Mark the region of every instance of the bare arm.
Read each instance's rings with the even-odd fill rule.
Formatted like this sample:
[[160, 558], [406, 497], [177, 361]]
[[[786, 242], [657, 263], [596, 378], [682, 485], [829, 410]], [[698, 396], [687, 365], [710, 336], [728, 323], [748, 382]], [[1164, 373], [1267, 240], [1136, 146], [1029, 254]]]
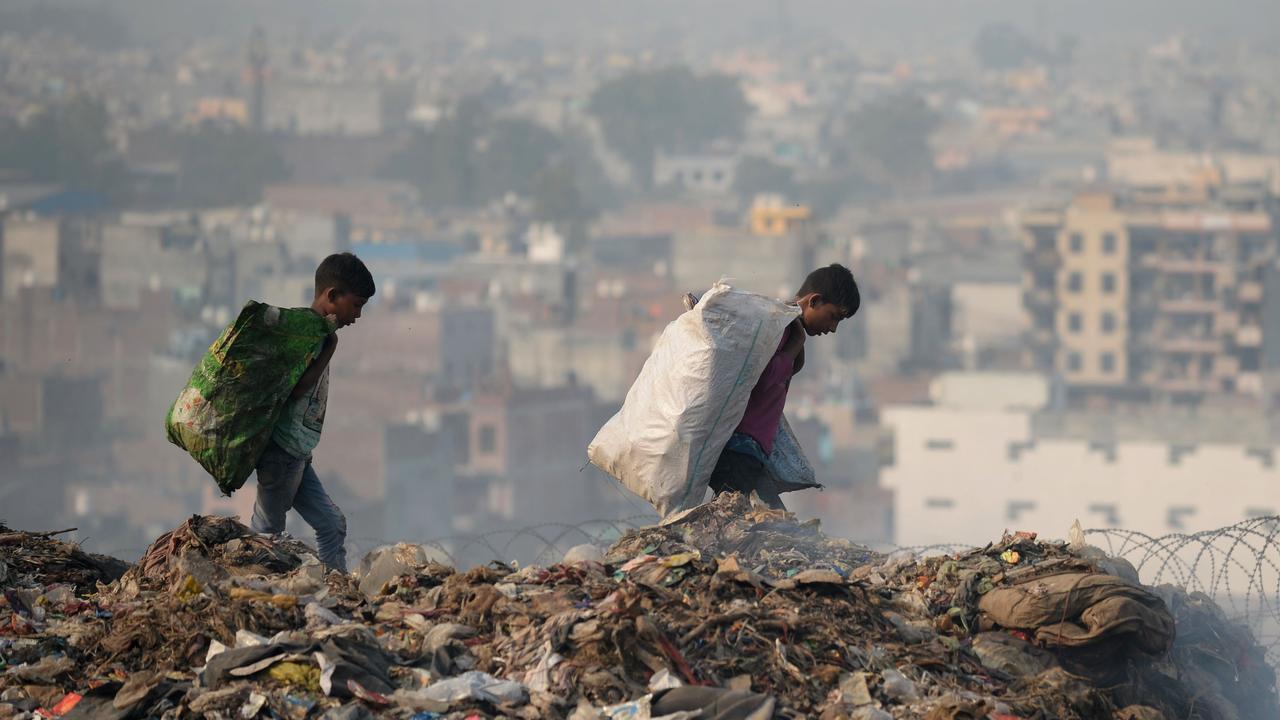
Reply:
[[299, 380], [290, 394], [290, 399], [296, 399], [305, 395], [312, 390], [319, 380], [336, 349], [337, 339], [336, 334], [332, 333], [325, 339], [325, 344], [320, 354], [308, 367]]

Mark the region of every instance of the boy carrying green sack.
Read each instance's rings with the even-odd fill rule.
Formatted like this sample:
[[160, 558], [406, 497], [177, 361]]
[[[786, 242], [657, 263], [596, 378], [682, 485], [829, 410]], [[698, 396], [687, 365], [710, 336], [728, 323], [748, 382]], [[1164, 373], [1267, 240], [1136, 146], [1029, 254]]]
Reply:
[[376, 288], [365, 264], [348, 252], [329, 256], [317, 267], [314, 301], [309, 308], [278, 308], [251, 300], [207, 352], [165, 417], [168, 440], [188, 451], [227, 495], [242, 487], [251, 472], [257, 470], [258, 492], [252, 525], [256, 532], [276, 534], [284, 531], [286, 511], [295, 508], [316, 532], [320, 560], [331, 568], [345, 571], [345, 517], [324, 489], [311, 465], [311, 453], [319, 442], [327, 403], [329, 362], [337, 346], [336, 330], [354, 323]]

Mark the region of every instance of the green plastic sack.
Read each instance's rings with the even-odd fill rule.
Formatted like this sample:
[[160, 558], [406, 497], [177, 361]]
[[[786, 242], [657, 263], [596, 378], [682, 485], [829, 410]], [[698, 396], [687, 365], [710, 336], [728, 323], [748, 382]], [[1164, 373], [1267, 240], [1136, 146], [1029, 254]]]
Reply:
[[206, 352], [165, 417], [167, 439], [187, 451], [212, 477], [227, 496], [244, 485], [270, 440], [272, 431], [295, 385], [317, 354], [321, 341], [334, 330], [331, 324], [308, 308], [286, 309], [251, 301]]

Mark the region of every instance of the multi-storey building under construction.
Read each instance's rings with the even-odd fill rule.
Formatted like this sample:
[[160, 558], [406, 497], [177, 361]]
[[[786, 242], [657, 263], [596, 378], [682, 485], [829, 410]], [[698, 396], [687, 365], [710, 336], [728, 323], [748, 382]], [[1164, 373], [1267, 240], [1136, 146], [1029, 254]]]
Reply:
[[[1026, 354], [1030, 366], [1059, 374], [1072, 389], [1110, 390], [1155, 398], [1198, 399], [1213, 395], [1266, 397], [1265, 369], [1271, 366], [1264, 328], [1268, 321], [1280, 323], [1280, 312], [1268, 311], [1268, 299], [1280, 308], [1276, 266], [1277, 235], [1274, 197], [1265, 189], [1249, 186], [1223, 186], [1209, 190], [1105, 190], [1082, 192], [1063, 207], [1024, 212], [1020, 222], [1025, 249], [1024, 304], [1032, 327]], [[1280, 344], [1273, 331], [1270, 343]]]

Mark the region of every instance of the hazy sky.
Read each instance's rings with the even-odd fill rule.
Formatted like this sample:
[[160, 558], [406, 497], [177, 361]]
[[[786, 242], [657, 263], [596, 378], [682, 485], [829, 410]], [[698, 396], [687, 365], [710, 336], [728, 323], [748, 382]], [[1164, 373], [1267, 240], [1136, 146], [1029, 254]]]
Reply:
[[[325, 32], [337, 28], [390, 30], [412, 41], [446, 32], [487, 31], [497, 35], [515, 34], [570, 37], [575, 39], [675, 27], [695, 37], [718, 42], [776, 28], [782, 16], [799, 39], [822, 35], [870, 47], [905, 47], [917, 52], [935, 45], [968, 45], [981, 25], [995, 20], [1013, 22], [1029, 32], [1041, 31], [1051, 37], [1063, 31], [1095, 39], [1163, 36], [1175, 32], [1232, 39], [1275, 40], [1280, 34], [1280, 2], [1273, 0], [1068, 0], [1059, 3], [1045, 0], [272, 0], [111, 0], [105, 4], [126, 20], [139, 39], [159, 42], [214, 32], [240, 34], [257, 21], [277, 31]], [[100, 4], [106, 0], [73, 0], [79, 4]], [[14, 7], [30, 0], [3, 0]]]

